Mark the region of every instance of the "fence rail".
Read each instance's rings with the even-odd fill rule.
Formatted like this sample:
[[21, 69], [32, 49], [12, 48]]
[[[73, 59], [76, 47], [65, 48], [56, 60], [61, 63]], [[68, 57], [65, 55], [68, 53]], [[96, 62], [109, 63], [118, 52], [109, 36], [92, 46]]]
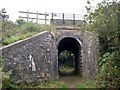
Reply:
[[[28, 15], [26, 16], [27, 17], [19, 16], [19, 18], [26, 19], [27, 19], [27, 23], [28, 22], [30, 18], [31, 19], [34, 20], [32, 19], [36, 20], [36, 22], [37, 24], [39, 20], [43, 20], [45, 23], [46, 25], [48, 20], [49, 22], [49, 19], [47, 19], [47, 15], [48, 16], [50, 15], [45, 12], [46, 13], [40, 13], [37, 11], [36, 13], [32, 12], [29, 12], [28, 9], [26, 13], [26, 11], [19, 11], [19, 13], [24, 13]], [[35, 17], [30, 17], [29, 15], [32, 14], [36, 15], [36, 19]], [[44, 18], [39, 18], [39, 14], [40, 16], [44, 16]]]

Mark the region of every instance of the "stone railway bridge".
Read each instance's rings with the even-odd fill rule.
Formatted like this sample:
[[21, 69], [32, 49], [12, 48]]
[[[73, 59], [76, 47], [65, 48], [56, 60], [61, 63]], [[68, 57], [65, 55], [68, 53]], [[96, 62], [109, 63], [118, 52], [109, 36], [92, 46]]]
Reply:
[[1, 48], [0, 50], [4, 59], [4, 71], [6, 72], [10, 71], [11, 73], [11, 81], [17, 84], [24, 82], [29, 83], [38, 83], [42, 81], [58, 79], [59, 78], [58, 57], [59, 55], [62, 51], [67, 50], [72, 51], [75, 57], [75, 70], [81, 73], [82, 76], [86, 78], [95, 78], [97, 73], [97, 69], [98, 49], [98, 41], [97, 36], [95, 32], [89, 32], [81, 30], [76, 30], [71, 29], [71, 30], [63, 28], [57, 28], [55, 33], [53, 34], [50, 32], [45, 31], [36, 35], [23, 40], [17, 42], [7, 46]]

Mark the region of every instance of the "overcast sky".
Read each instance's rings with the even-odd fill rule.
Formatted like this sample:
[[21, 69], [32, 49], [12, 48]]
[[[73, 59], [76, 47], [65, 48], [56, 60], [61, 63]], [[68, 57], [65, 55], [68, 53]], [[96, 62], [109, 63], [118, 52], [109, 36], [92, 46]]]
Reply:
[[[0, 3], [0, 9], [5, 8], [9, 17], [10, 20], [14, 21], [19, 18], [17, 17], [21, 15], [17, 12], [20, 11], [26, 11], [28, 10], [33, 12], [37, 12], [38, 11], [43, 13], [46, 12], [52, 13], [50, 12], [59, 13], [71, 13], [84, 14], [85, 12], [85, 8], [84, 8], [86, 4], [86, 0], [1, 0]], [[92, 3], [91, 1], [92, 6], [96, 6], [97, 4], [98, 3], [102, 1], [103, 0], [92, 0]]]

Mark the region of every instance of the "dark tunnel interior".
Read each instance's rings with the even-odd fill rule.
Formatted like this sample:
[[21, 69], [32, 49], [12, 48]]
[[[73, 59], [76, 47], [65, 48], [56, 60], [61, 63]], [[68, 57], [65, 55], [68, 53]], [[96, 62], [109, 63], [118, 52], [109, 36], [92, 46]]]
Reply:
[[[80, 58], [81, 50], [81, 46], [79, 42], [77, 42], [79, 41], [74, 38], [70, 37], [65, 37], [67, 38], [63, 38], [58, 44], [58, 48], [57, 46], [58, 50], [58, 58], [60, 54], [60, 53], [66, 50], [67, 51], [69, 51], [73, 53], [75, 57], [74, 60], [74, 65], [75, 63], [74, 68], [74, 74], [79, 74], [80, 72]], [[60, 70], [59, 73], [60, 75]], [[59, 63], [59, 60], [58, 61]], [[59, 66], [59, 65], [58, 64], [58, 66]]]

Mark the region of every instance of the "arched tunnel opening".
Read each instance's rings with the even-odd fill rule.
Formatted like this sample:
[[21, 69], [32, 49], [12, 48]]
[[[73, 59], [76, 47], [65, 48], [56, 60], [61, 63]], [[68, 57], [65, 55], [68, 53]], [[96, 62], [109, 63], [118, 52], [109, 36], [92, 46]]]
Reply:
[[66, 37], [59, 41], [58, 46], [58, 64], [59, 68], [58, 66], [59, 71], [59, 75], [61, 76], [70, 75], [81, 75], [81, 63], [80, 65], [81, 61], [81, 46], [80, 42], [76, 39], [71, 37]]

